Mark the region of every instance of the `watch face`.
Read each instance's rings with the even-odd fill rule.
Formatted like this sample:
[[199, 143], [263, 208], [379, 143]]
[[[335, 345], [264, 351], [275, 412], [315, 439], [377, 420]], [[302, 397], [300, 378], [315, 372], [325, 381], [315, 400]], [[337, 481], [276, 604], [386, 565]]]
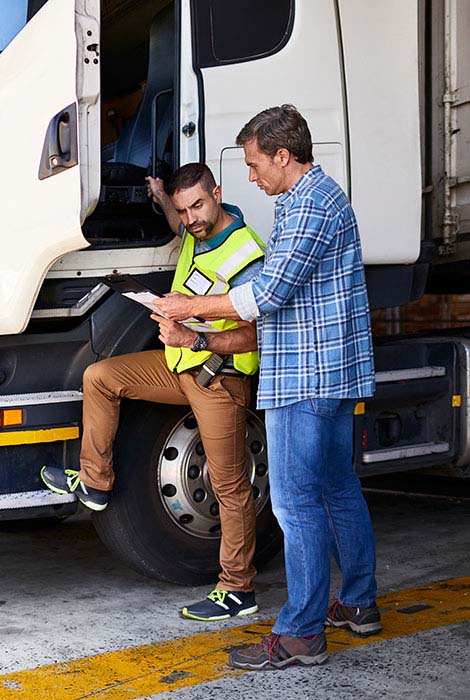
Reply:
[[206, 335], [203, 333], [198, 333], [193, 345], [193, 351], [202, 351], [206, 349], [208, 345], [208, 341]]

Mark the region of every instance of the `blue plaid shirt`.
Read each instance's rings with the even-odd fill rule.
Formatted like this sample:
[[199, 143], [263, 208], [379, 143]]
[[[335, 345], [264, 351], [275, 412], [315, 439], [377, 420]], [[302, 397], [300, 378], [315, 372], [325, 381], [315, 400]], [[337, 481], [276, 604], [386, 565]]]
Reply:
[[338, 184], [316, 164], [276, 201], [274, 227], [269, 241], [264, 268], [251, 282], [231, 290], [230, 295], [233, 305], [243, 319], [250, 320], [258, 316], [258, 337], [260, 360], [260, 376], [258, 394], [258, 408], [263, 409], [280, 407], [310, 398], [356, 398], [373, 395], [375, 385], [369, 311], [358, 228], [350, 202]]

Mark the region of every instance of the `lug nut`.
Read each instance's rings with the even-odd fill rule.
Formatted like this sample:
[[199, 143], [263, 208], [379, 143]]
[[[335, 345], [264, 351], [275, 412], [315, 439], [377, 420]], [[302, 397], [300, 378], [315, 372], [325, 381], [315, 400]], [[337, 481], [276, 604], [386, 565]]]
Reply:
[[188, 476], [192, 479], [197, 479], [200, 474], [200, 470], [198, 466], [196, 465], [191, 465], [188, 470]]
[[172, 497], [176, 494], [177, 490], [175, 486], [172, 484], [166, 484], [162, 489], [162, 493], [167, 497]]
[[168, 447], [164, 452], [164, 456], [166, 460], [173, 461], [178, 455], [178, 450], [174, 447]]

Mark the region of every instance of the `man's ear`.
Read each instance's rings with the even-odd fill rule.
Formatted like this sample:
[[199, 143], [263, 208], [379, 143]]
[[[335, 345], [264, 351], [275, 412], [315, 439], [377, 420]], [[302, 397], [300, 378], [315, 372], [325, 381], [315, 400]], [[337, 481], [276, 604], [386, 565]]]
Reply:
[[281, 167], [285, 167], [291, 162], [292, 155], [288, 149], [284, 148], [279, 148], [274, 157], [274, 158]]
[[222, 200], [222, 190], [220, 185], [216, 185], [212, 192], [213, 195], [215, 200], [216, 200], [217, 204], [220, 204]]

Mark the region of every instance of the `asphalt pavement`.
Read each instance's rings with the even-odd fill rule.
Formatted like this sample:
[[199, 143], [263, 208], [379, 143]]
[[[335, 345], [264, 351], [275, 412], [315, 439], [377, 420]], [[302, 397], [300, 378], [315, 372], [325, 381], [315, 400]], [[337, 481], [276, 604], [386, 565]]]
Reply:
[[[0, 581], [0, 698], [71, 700], [88, 697], [104, 700], [165, 698], [171, 700], [289, 699], [348, 700], [352, 698], [441, 700], [467, 700], [470, 696], [470, 577], [470, 541], [470, 491], [466, 482], [441, 497], [438, 491], [427, 495], [424, 487], [407, 494], [395, 483], [391, 492], [374, 483], [366, 494], [376, 534], [378, 559], [377, 575], [380, 595], [400, 597], [407, 590], [407, 600], [422, 600], [424, 587], [443, 581], [458, 580], [452, 603], [443, 598], [439, 618], [428, 620], [426, 609], [407, 619], [407, 628], [395, 630], [391, 639], [371, 638], [359, 648], [345, 638], [325, 666], [313, 669], [293, 668], [280, 672], [234, 674], [222, 664], [210, 672], [211, 647], [216, 638], [219, 649], [229, 648], [234, 635], [266, 629], [287, 596], [281, 554], [258, 574], [257, 591], [260, 613], [249, 618], [211, 624], [181, 619], [180, 608], [207, 595], [207, 587], [184, 588], [144, 578], [113, 558], [101, 544], [86, 511], [62, 522], [36, 520], [0, 523], [1, 576]], [[145, 657], [147, 679], [141, 694], [125, 686], [125, 662]], [[91, 656], [93, 664], [107, 658], [111, 670], [93, 671], [87, 692], [69, 683], [72, 663], [78, 678]], [[193, 671], [187, 672], [178, 665], [184, 649], [192, 649]], [[332, 598], [338, 586], [338, 572], [333, 570]], [[163, 674], [163, 657], [172, 672]], [[200, 656], [202, 660], [196, 673], [194, 659]], [[162, 677], [169, 687], [162, 691]], [[459, 610], [452, 618], [451, 607]]]

